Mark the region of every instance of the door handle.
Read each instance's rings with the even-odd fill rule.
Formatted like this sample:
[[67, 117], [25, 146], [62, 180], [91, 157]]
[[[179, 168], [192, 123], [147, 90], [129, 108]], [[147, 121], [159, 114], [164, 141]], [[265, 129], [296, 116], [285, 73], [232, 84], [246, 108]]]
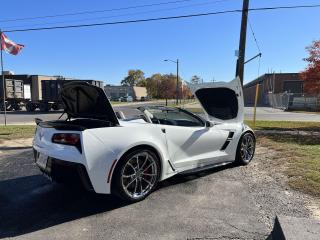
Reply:
[[166, 133], [166, 129], [164, 128], [163, 128], [160, 130], [164, 133]]

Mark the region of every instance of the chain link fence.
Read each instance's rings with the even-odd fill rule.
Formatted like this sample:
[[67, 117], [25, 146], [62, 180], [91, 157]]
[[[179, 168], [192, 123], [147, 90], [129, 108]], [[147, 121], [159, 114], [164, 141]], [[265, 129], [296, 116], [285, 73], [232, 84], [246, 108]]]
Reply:
[[278, 94], [270, 93], [268, 95], [268, 101], [271, 107], [286, 110], [295, 110], [316, 111], [320, 111], [320, 97], [318, 96], [310, 96], [284, 92], [286, 93], [276, 93]]
[[290, 99], [290, 95], [292, 94], [284, 93], [277, 94], [271, 93], [269, 93], [268, 96], [268, 101], [271, 107], [280, 109], [287, 110], [289, 107]]

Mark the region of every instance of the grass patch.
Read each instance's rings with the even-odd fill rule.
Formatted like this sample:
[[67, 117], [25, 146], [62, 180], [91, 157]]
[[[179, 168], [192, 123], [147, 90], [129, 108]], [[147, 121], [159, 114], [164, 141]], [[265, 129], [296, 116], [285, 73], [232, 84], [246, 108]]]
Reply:
[[[265, 121], [260, 120], [256, 121], [256, 128], [254, 129], [267, 130], [291, 130], [310, 131], [320, 131], [320, 122], [308, 122], [288, 121]], [[245, 120], [245, 123], [249, 125], [251, 127], [253, 127], [253, 121], [251, 120]]]
[[285, 167], [284, 173], [289, 177], [288, 185], [294, 189], [319, 197], [320, 197], [320, 140], [319, 136], [306, 135], [308, 136], [285, 134], [259, 134], [257, 140], [260, 145], [277, 151], [277, 161], [281, 161], [281, 165]]
[[22, 138], [26, 138], [33, 137], [35, 131], [35, 127], [37, 126], [27, 125], [8, 125], [6, 126], [0, 126], [0, 140], [9, 140]]
[[126, 103], [127, 102], [114, 101], [109, 102], [112, 104], [110, 105], [117, 105]]
[[204, 112], [202, 108], [196, 108], [188, 107], [190, 108], [185, 108], [186, 110], [192, 112], [193, 113], [200, 114], [204, 114]]

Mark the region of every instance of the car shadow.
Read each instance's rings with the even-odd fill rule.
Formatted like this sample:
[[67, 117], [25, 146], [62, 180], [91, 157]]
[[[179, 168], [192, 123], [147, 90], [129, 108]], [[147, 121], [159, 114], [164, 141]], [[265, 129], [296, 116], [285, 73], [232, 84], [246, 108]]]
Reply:
[[[31, 159], [25, 157], [14, 163], [15, 167], [24, 166], [28, 166], [21, 169], [20, 176], [16, 169], [14, 170], [7, 169], [8, 174], [4, 176], [8, 179], [0, 180], [0, 238], [15, 237], [47, 228], [100, 213], [106, 213], [115, 209], [129, 205], [130, 204], [110, 195], [105, 195], [88, 192], [79, 187], [72, 187], [54, 183], [50, 181], [37, 170]], [[164, 188], [198, 179], [217, 172], [222, 171], [233, 166], [232, 164], [227, 166], [219, 167], [195, 173], [191, 173], [175, 176], [160, 183], [158, 188]], [[9, 161], [14, 162], [14, 158]], [[6, 171], [6, 167], [2, 169]]]
[[179, 184], [182, 184], [190, 181], [197, 180], [200, 178], [228, 169], [236, 167], [236, 165], [232, 163], [231, 163], [221, 166], [214, 166], [211, 168], [204, 170], [198, 170], [193, 172], [183, 173], [178, 174], [174, 176], [159, 183], [158, 188], [163, 188], [168, 187]]
[[13, 237], [36, 231], [70, 221], [103, 212], [107, 212], [120, 207], [124, 206], [129, 204], [114, 197], [107, 195], [103, 195], [87, 192], [79, 188], [70, 187], [52, 183], [43, 176], [44, 175], [36, 175], [23, 177], [7, 180], [0, 182], [0, 238]]

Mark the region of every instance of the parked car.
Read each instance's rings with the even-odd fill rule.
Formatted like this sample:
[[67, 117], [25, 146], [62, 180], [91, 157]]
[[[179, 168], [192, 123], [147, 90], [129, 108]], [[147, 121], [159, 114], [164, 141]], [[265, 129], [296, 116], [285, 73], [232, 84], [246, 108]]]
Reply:
[[130, 96], [123, 96], [125, 97], [121, 97], [117, 100], [120, 102], [133, 102], [133, 98]]
[[119, 101], [119, 98], [113, 97], [112, 98], [111, 96], [110, 101]]
[[246, 165], [252, 160], [255, 150], [255, 138], [253, 130], [243, 123], [244, 113], [242, 88], [239, 79], [226, 83], [199, 84], [191, 87], [207, 115], [207, 120], [183, 109], [160, 106], [150, 106], [138, 108], [142, 117], [130, 119], [118, 119], [111, 105], [102, 89], [85, 83], [72, 83], [64, 85], [61, 94], [68, 120], [62, 120], [38, 122], [33, 143], [36, 163], [42, 172], [59, 182], [77, 181], [82, 182], [86, 189], [105, 194], [115, 194], [126, 200], [133, 202], [140, 201], [149, 195], [156, 187], [159, 182], [180, 173], [197, 171], [233, 162], [237, 164]]
[[133, 97], [131, 96], [127, 96], [126, 99], [127, 102], [133, 102]]

